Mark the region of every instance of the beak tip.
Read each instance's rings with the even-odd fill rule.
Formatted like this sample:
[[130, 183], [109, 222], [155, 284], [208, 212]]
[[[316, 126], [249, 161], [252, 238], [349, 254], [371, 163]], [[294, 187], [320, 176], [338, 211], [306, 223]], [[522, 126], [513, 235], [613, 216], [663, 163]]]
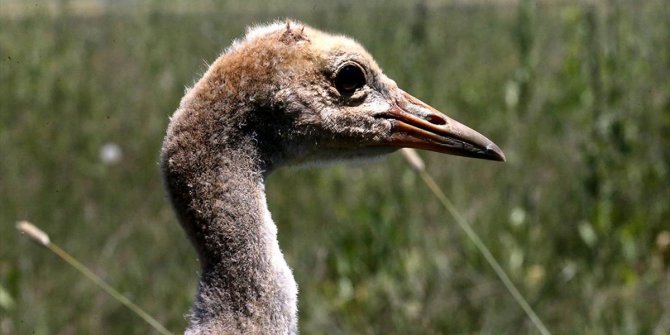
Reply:
[[486, 147], [486, 155], [491, 158], [490, 159], [495, 161], [506, 162], [506, 157], [504, 153], [497, 145], [492, 142]]

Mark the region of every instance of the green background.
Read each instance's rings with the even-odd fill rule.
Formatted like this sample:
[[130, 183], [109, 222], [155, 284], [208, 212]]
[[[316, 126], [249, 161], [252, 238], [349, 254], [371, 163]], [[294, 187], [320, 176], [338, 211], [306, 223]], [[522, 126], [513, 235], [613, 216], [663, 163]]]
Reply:
[[[471, 1], [378, 2], [236, 1], [97, 2], [85, 1], [0, 1], [0, 334], [147, 334], [153, 330], [49, 252], [18, 235], [15, 221], [29, 220], [46, 230], [55, 241], [175, 332], [182, 332], [197, 280], [198, 261], [168, 205], [159, 177], [158, 156], [165, 128], [184, 91], [248, 25], [291, 17], [324, 30], [346, 34], [360, 41], [400, 87], [493, 139], [508, 155], [504, 164], [422, 152], [427, 168], [492, 251], [551, 331], [560, 334], [670, 334], [670, 151], [670, 3], [666, 0], [630, 1]], [[300, 286], [300, 326], [302, 334], [523, 334], [537, 331], [451, 217], [397, 153], [378, 162], [311, 169], [284, 169], [270, 176], [267, 187], [269, 205], [279, 229], [280, 244]], [[112, 142], [123, 151], [118, 163], [105, 163], [100, 157], [101, 147]]]

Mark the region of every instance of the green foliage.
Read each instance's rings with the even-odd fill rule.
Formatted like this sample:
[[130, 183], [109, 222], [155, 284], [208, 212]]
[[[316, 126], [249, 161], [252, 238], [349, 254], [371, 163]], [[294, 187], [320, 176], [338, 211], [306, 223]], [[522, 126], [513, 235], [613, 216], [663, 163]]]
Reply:
[[[330, 5], [299, 2], [284, 6], [235, 1], [225, 5], [197, 2], [208, 10], [178, 2], [167, 10], [161, 1], [137, 11], [114, 7], [102, 12], [61, 11], [56, 15], [38, 9], [15, 15], [0, 13], [0, 308], [0, 334], [61, 334], [76, 333], [145, 334], [148, 326], [51, 255], [22, 238], [14, 231], [14, 222], [25, 218], [43, 227], [51, 237], [172, 330], [182, 331], [197, 279], [197, 257], [176, 222], [162, 190], [157, 162], [164, 130], [184, 91], [248, 24], [290, 16], [322, 29], [352, 35], [370, 50], [387, 74], [407, 91], [489, 136], [506, 152], [509, 162], [501, 164], [424, 153], [430, 172], [467, 217], [551, 330], [557, 333], [611, 334], [670, 333], [670, 250], [656, 239], [670, 229], [670, 7], [665, 0], [611, 1], [595, 6], [578, 2], [555, 4], [520, 1], [520, 5], [446, 5], [436, 2], [379, 4], [342, 1]], [[531, 333], [535, 330], [475, 249], [461, 234], [439, 203], [396, 154], [381, 162], [314, 169], [285, 169], [271, 176], [266, 190], [283, 249], [300, 285], [301, 330], [306, 334], [354, 334]], [[119, 161], [101, 159], [100, 150], [110, 142], [122, 149]]]

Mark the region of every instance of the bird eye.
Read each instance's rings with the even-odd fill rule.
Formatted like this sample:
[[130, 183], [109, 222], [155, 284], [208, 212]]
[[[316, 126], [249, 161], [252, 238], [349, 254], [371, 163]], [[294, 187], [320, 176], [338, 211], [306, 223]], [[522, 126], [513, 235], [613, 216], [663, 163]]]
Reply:
[[366, 83], [365, 75], [360, 67], [355, 65], [350, 64], [343, 67], [338, 71], [335, 77], [335, 85], [337, 89], [341, 94], [345, 95], [349, 95], [353, 94], [356, 90], [364, 86]]

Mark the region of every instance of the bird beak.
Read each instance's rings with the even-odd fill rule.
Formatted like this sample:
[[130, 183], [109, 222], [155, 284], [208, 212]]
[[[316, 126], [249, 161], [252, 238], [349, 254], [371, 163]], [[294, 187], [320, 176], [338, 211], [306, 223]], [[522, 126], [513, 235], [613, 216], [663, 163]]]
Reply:
[[385, 144], [401, 148], [406, 147], [434, 151], [447, 154], [499, 161], [506, 161], [504, 153], [496, 144], [476, 131], [450, 118], [404, 91], [400, 92], [395, 104], [387, 111], [377, 115], [378, 117], [390, 120], [392, 125], [391, 134]]

